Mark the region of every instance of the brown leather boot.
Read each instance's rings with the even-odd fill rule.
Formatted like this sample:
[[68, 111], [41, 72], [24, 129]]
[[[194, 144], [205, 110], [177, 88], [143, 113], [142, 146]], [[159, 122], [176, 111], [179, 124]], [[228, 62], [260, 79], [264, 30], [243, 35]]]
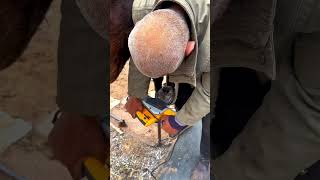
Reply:
[[67, 167], [70, 173], [75, 180], [82, 178], [82, 161], [88, 157], [92, 157], [104, 163], [105, 163], [109, 154], [109, 142], [104, 135], [101, 127], [100, 118], [96, 117], [92, 117], [71, 113], [63, 112], [59, 116], [54, 123], [54, 127], [50, 133], [48, 139], [49, 146], [52, 148], [54, 159], [58, 160]]

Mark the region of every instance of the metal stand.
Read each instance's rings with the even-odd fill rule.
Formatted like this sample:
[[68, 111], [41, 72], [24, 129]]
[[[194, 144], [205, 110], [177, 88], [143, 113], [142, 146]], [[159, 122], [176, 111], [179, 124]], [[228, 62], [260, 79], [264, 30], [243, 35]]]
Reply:
[[161, 146], [161, 121], [156, 122], [158, 123], [158, 146]]

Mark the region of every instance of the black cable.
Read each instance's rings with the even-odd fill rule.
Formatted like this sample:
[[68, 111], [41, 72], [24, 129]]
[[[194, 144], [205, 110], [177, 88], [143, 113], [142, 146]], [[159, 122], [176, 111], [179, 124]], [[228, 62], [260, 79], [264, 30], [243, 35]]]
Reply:
[[150, 173], [152, 177], [156, 180], [156, 178], [153, 173], [154, 173], [155, 169], [156, 170], [161, 166], [166, 163], [171, 159], [175, 146], [179, 139], [180, 135], [181, 134], [177, 135], [177, 139], [176, 140], [172, 146], [172, 148], [170, 152], [168, 157], [167, 157], [165, 161], [157, 165]]

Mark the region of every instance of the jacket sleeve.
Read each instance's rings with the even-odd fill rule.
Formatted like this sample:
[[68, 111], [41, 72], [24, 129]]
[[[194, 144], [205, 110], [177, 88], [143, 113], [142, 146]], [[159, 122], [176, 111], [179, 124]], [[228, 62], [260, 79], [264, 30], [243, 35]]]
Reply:
[[139, 72], [132, 60], [130, 60], [129, 64], [129, 68], [128, 85], [128, 94], [129, 96], [133, 96], [138, 98], [142, 98], [146, 96], [147, 96], [150, 82], [150, 78], [146, 76]]
[[210, 112], [210, 72], [206, 72], [201, 75], [201, 76], [199, 80], [197, 80], [197, 84], [195, 89], [192, 94], [187, 101], [180, 111], [177, 112], [176, 118], [182, 123], [186, 125], [193, 125], [197, 122], [199, 121], [206, 115]]

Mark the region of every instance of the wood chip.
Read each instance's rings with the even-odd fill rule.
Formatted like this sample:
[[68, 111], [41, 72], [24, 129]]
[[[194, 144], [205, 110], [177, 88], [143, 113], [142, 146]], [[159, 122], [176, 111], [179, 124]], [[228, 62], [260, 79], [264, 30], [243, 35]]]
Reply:
[[112, 97], [110, 97], [110, 111], [112, 109], [120, 103], [120, 100], [116, 99]]

